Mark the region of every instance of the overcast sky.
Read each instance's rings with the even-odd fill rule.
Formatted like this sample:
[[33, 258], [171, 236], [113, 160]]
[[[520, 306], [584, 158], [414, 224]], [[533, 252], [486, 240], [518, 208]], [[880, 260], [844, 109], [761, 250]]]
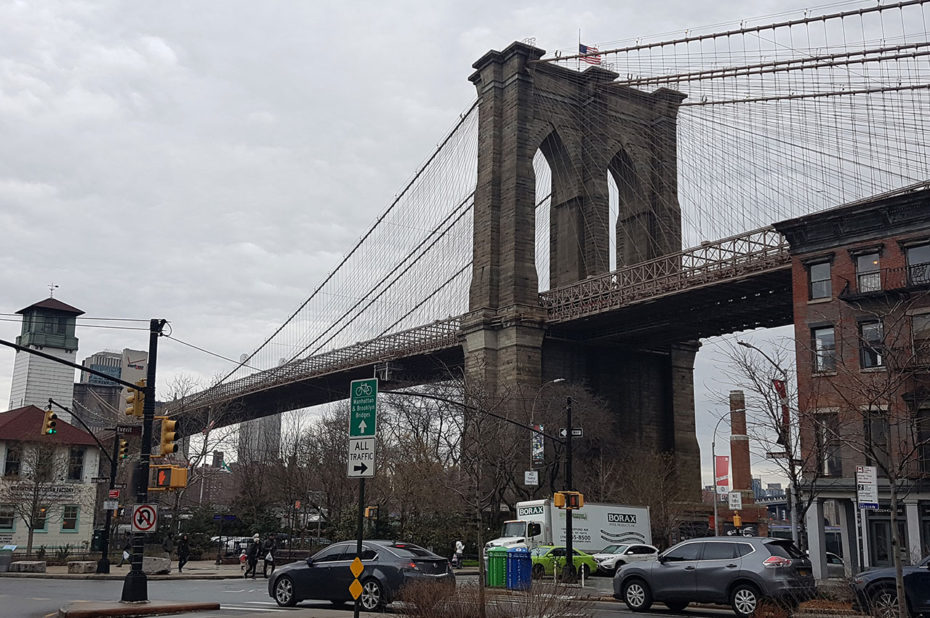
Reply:
[[[4, 245], [0, 261], [0, 338], [13, 339], [20, 331], [17, 311], [49, 296], [49, 284], [56, 284], [55, 297], [99, 318], [168, 318], [175, 337], [232, 359], [253, 349], [299, 304], [368, 227], [476, 96], [468, 78], [472, 63], [488, 51], [531, 36], [542, 49], [572, 53], [578, 42], [602, 46], [644, 35], [671, 33], [804, 7], [797, 3], [744, 1], [670, 0], [659, 2], [334, 2], [41, 2], [0, 0], [0, 225]], [[710, 344], [699, 358], [697, 407], [706, 469], [709, 462], [709, 427], [723, 410], [708, 390], [726, 390]], [[231, 368], [225, 362], [163, 339], [159, 353], [159, 384], [180, 373], [208, 377]], [[78, 360], [102, 349], [147, 348], [147, 333], [80, 326]], [[0, 408], [8, 405], [14, 353], [0, 348]]]

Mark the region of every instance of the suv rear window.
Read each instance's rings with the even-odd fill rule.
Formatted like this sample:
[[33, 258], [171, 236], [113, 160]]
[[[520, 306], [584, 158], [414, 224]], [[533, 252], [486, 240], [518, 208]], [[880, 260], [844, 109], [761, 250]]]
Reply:
[[767, 543], [766, 546], [771, 554], [771, 555], [786, 558], [800, 559], [805, 557], [805, 554], [795, 547], [791, 541], [787, 540], [781, 540]]

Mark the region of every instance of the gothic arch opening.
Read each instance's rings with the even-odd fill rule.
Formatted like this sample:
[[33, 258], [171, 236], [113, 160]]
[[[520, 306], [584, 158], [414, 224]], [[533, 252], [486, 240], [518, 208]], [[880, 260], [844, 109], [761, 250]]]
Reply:
[[616, 268], [648, 260], [656, 256], [657, 220], [646, 190], [648, 183], [627, 152], [622, 150], [613, 157], [608, 166], [608, 171], [616, 186], [617, 196], [617, 215], [615, 236], [616, 248]]
[[550, 289], [550, 256], [551, 192], [551, 170], [548, 162], [541, 151], [537, 149], [533, 162], [533, 168], [535, 179], [535, 262], [539, 291], [545, 291]]

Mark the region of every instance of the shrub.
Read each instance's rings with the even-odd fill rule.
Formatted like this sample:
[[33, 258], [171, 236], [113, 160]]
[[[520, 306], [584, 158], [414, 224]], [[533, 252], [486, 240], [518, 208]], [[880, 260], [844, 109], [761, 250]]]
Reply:
[[66, 544], [65, 546], [57, 548], [55, 555], [57, 561], [66, 562], [71, 553], [71, 549], [72, 549], [70, 544]]
[[[534, 583], [530, 590], [524, 592], [485, 589], [486, 618], [545, 618], [553, 616], [586, 615], [592, 611], [592, 602], [584, 598], [573, 598], [571, 588], [550, 584]], [[472, 583], [456, 587], [436, 582], [415, 582], [404, 587], [398, 598], [404, 605], [404, 614], [414, 618], [476, 618], [479, 614], [480, 599], [478, 585]]]

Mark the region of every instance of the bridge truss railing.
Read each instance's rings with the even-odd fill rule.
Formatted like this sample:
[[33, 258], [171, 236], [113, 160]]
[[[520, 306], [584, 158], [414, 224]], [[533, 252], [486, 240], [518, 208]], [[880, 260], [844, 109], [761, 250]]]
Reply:
[[281, 386], [338, 371], [414, 355], [433, 352], [458, 345], [458, 333], [461, 321], [461, 317], [450, 317], [421, 326], [358, 343], [342, 348], [299, 359], [270, 370], [259, 371], [243, 378], [218, 385], [194, 396], [185, 403], [185, 407], [204, 407], [234, 400], [239, 397], [259, 391]]
[[665, 295], [786, 265], [790, 260], [787, 240], [770, 226], [710, 243], [706, 242], [700, 246], [600, 275], [589, 277], [583, 281], [540, 293], [540, 303], [546, 308], [550, 322], [568, 321]]

